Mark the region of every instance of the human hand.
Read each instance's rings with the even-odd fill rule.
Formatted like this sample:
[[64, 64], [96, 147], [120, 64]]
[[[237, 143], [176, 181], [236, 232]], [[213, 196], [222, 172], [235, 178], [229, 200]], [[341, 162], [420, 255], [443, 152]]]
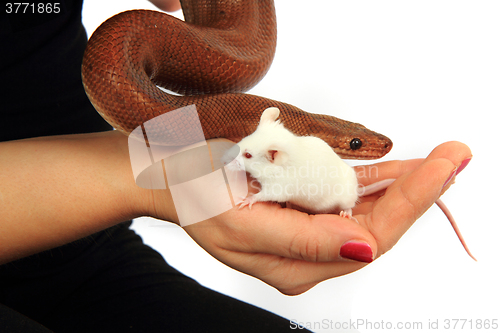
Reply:
[[[359, 223], [367, 229], [377, 241], [379, 256], [391, 249], [409, 228], [454, 182], [456, 176], [466, 167], [472, 156], [469, 147], [459, 142], [446, 142], [435, 148], [426, 159], [419, 159], [400, 161], [392, 161], [380, 163], [370, 166], [355, 167], [360, 183], [365, 186], [384, 179], [397, 178], [395, 182], [388, 188], [382, 196], [378, 195], [362, 197], [359, 204], [355, 207], [354, 211], [357, 216]], [[370, 171], [373, 166], [377, 168], [376, 172]]]
[[359, 223], [336, 215], [326, 214], [310, 215], [272, 203], [255, 203], [251, 210], [235, 208], [210, 219], [184, 227], [187, 233], [201, 246], [214, 257], [231, 267], [258, 278], [286, 294], [292, 295], [304, 292], [324, 280], [353, 272], [363, 267], [369, 262], [391, 249], [409, 228], [436, 200], [453, 183], [448, 179], [471, 155], [469, 147], [457, 142], [450, 142], [437, 146], [426, 159], [385, 162], [363, 167], [356, 167], [360, 184], [367, 185], [389, 177], [397, 179], [385, 192], [362, 198], [360, 203], [353, 210], [353, 215]]
[[150, 2], [160, 9], [167, 12], [174, 12], [182, 8], [181, 7], [179, 0], [150, 0]]

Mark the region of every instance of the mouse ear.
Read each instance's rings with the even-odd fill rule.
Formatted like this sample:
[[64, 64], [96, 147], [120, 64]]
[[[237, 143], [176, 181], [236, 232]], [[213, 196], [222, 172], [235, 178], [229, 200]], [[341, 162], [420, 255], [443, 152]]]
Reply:
[[266, 109], [265, 109], [261, 116], [260, 123], [268, 122], [272, 122], [276, 121], [279, 116], [280, 111], [278, 108], [274, 107], [270, 107]]
[[276, 165], [283, 165], [288, 159], [288, 154], [281, 150], [273, 149], [269, 149], [266, 156], [268, 160]]

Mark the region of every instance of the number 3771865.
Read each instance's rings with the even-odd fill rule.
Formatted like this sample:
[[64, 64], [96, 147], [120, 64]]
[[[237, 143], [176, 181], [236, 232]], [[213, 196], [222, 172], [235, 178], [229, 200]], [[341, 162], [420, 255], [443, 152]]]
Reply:
[[52, 2], [46, 3], [15, 2], [13, 3], [6, 3], [5, 9], [7, 14], [57, 14], [61, 12], [60, 3], [54, 2], [56, 3], [50, 3]]

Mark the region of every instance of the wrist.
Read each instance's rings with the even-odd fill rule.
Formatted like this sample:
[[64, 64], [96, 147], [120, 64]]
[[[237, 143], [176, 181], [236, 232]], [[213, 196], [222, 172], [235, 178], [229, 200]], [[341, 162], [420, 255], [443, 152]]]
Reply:
[[[120, 133], [117, 133], [116, 140], [123, 159], [123, 178], [119, 183], [124, 186], [120, 191], [124, 192], [123, 200], [124, 200], [127, 213], [132, 218], [147, 216], [176, 223], [178, 225], [178, 221], [174, 205], [163, 170], [163, 162], [158, 162], [153, 166], [147, 156], [134, 155], [134, 148], [129, 146], [130, 144], [128, 137]], [[158, 181], [163, 185], [158, 187]], [[156, 182], [153, 186], [150, 185]]]

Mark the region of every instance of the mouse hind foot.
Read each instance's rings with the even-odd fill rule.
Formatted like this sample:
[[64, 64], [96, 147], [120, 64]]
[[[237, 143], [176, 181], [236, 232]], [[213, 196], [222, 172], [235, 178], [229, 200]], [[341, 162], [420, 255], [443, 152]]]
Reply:
[[355, 219], [352, 215], [352, 209], [348, 209], [340, 211], [339, 216], [347, 219], [352, 220], [359, 224], [359, 223], [356, 218]]
[[342, 217], [350, 219], [352, 218], [352, 209], [348, 209], [340, 211], [339, 216]]

